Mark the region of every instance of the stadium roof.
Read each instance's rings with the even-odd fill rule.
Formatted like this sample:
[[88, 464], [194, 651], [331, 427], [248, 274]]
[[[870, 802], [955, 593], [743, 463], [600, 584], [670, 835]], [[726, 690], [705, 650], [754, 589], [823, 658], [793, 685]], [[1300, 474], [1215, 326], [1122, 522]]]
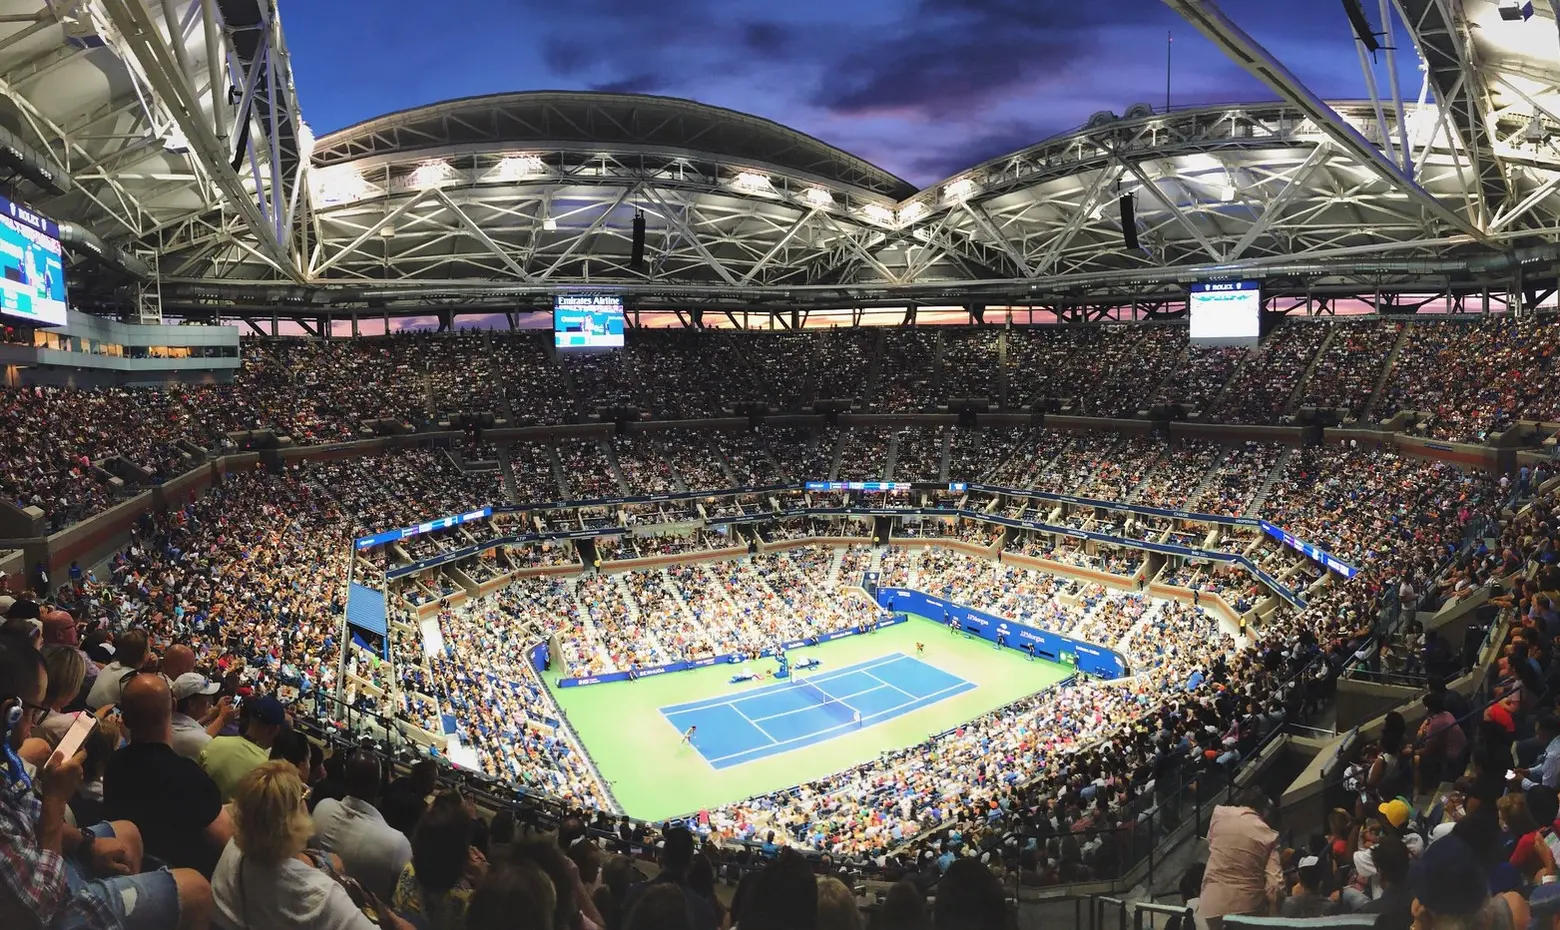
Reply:
[[[918, 190], [884, 170], [771, 121], [671, 98], [565, 92], [509, 94], [452, 101], [379, 117], [314, 141], [298, 113], [282, 27], [260, 0], [47, 0], [0, 0], [0, 160], [13, 168], [18, 198], [66, 222], [75, 298], [108, 306], [134, 300], [143, 314], [217, 312], [232, 305], [293, 315], [351, 308], [415, 312], [437, 302], [458, 307], [515, 306], [566, 289], [619, 290], [640, 306], [848, 306], [875, 302], [988, 303], [1159, 300], [1204, 275], [1258, 276], [1292, 292], [1494, 286], [1553, 276], [1560, 219], [1560, 37], [1551, 0], [1528, 21], [1504, 19], [1497, 0], [1394, 0], [1425, 62], [1423, 87], [1398, 88], [1383, 76], [1411, 43], [1387, 32], [1381, 81], [1369, 63], [1371, 98], [1337, 105], [1321, 101], [1209, 0], [1165, 1], [1272, 90], [1278, 102], [1162, 111], [1142, 104]], [[1117, 197], [1132, 194], [1139, 249], [1126, 250]], [[635, 213], [645, 215], [645, 262], [631, 262]], [[165, 287], [124, 286], [155, 271]]]

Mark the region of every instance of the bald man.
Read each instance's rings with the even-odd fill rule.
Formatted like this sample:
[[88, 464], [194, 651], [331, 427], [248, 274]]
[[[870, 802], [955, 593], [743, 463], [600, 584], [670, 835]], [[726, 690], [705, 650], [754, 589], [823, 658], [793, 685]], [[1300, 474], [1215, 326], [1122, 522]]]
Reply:
[[143, 836], [146, 852], [171, 866], [195, 869], [209, 878], [226, 843], [232, 836], [232, 824], [222, 804], [217, 786], [195, 761], [179, 756], [171, 747], [173, 703], [169, 686], [160, 674], [142, 673], [126, 680], [119, 704], [130, 744], [112, 754], [103, 777], [104, 806], [113, 818], [135, 822]]
[[163, 677], [170, 683], [177, 680], [180, 675], [193, 671], [196, 664], [196, 657], [194, 651], [186, 645], [175, 645], [168, 648], [163, 656], [160, 668]]

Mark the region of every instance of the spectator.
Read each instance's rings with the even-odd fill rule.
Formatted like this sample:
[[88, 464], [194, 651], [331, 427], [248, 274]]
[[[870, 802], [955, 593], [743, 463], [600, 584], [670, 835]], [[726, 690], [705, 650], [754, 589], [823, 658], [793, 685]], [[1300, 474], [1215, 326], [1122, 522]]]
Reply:
[[[747, 930], [792, 930], [815, 927], [817, 920], [818, 899], [816, 879], [806, 861], [799, 853], [788, 849], [782, 851], [757, 874], [749, 892], [740, 903], [740, 910], [734, 910], [734, 916], [739, 926]], [[701, 925], [695, 920], [695, 930], [711, 924]]]
[[1326, 874], [1320, 858], [1316, 856], [1306, 856], [1299, 860], [1297, 866], [1297, 884], [1289, 896], [1283, 900], [1280, 909], [1280, 916], [1287, 918], [1312, 918], [1330, 916], [1343, 911], [1342, 906], [1322, 893], [1322, 885]]
[[[384, 899], [390, 899], [400, 875], [412, 858], [412, 845], [404, 834], [390, 827], [375, 806], [380, 794], [381, 774], [378, 759], [365, 752], [356, 752], [347, 758], [344, 774], [345, 797], [339, 801], [327, 799], [319, 803], [313, 814], [316, 844], [325, 851], [337, 855], [342, 861], [347, 874], [358, 880], [366, 889]], [[513, 878], [515, 882], [522, 884], [521, 878]]]
[[556, 909], [556, 892], [550, 879], [532, 862], [522, 860], [514, 862], [501, 861], [493, 863], [485, 877], [472, 894], [467, 910], [465, 930], [555, 930], [551, 918]]
[[1377, 930], [1408, 930], [1413, 921], [1412, 907], [1413, 897], [1409, 884], [1410, 858], [1408, 848], [1394, 837], [1384, 837], [1369, 852], [1382, 894], [1359, 909], [1359, 913], [1377, 915]]
[[694, 930], [714, 930], [716, 924], [713, 910], [706, 901], [687, 885], [687, 881], [694, 855], [694, 841], [691, 833], [684, 827], [672, 827], [665, 832], [660, 853], [661, 872], [654, 879], [634, 885], [629, 891], [623, 903], [623, 910], [631, 916], [641, 896], [658, 885], [673, 885], [679, 887], [687, 901], [687, 907]]
[[965, 857], [954, 862], [947, 868], [937, 886], [933, 909], [933, 927], [937, 930], [1008, 930], [1011, 923], [1001, 884], [995, 875], [977, 859]]
[[[232, 805], [234, 836], [222, 854], [212, 881], [216, 907], [215, 924], [224, 930], [272, 930], [278, 928], [333, 930], [372, 930], [376, 927], [411, 930], [414, 926], [385, 907], [380, 900], [368, 895], [356, 883], [339, 881], [332, 872], [332, 863], [323, 856], [305, 856], [306, 842], [313, 830], [305, 806], [306, 790], [294, 767], [284, 761], [264, 762], [246, 772], [237, 785]], [[377, 922], [364, 913], [365, 907], [375, 914]]]
[[172, 745], [176, 753], [185, 758], [196, 760], [214, 737], [218, 735], [238, 713], [229, 697], [225, 696], [214, 705], [212, 699], [220, 690], [220, 683], [213, 682], [197, 672], [185, 672], [172, 680], [171, 694], [176, 706], [172, 721], [173, 734]]
[[114, 660], [102, 669], [88, 695], [86, 702], [88, 709], [95, 711], [103, 707], [117, 705], [124, 680], [141, 669], [146, 662], [149, 654], [148, 636], [142, 630], [131, 630], [117, 637], [114, 644]]
[[34, 737], [43, 741], [51, 753], [77, 719], [77, 712], [67, 713], [63, 710], [77, 698], [85, 678], [88, 663], [79, 651], [67, 646], [46, 645], [42, 652], [47, 668], [49, 685], [44, 704], [50, 711], [32, 731]]
[[823, 877], [818, 880], [818, 930], [861, 930], [862, 925], [858, 906], [854, 896], [850, 889], [838, 879], [833, 877]]
[[457, 795], [446, 795], [438, 798], [421, 819], [411, 840], [412, 856], [398, 878], [393, 895], [395, 911], [416, 917], [429, 930], [460, 930], [474, 886], [486, 869], [485, 859], [472, 845], [476, 824], [474, 815]]
[[[65, 822], [64, 812], [81, 779], [82, 753], [68, 760], [56, 754], [41, 768], [28, 773], [13, 763], [4, 770], [5, 785], [0, 788], [0, 912], [29, 925], [58, 930], [85, 928], [92, 930], [155, 930], [204, 928], [211, 918], [212, 900], [210, 885], [196, 872], [184, 869], [142, 872], [141, 833], [129, 822], [103, 823], [80, 831]], [[41, 703], [47, 691], [46, 669], [39, 653], [24, 639], [0, 635], [0, 721], [9, 752], [24, 742], [44, 709]]]
[[167, 684], [160, 675], [143, 674], [132, 677], [125, 685], [121, 697], [121, 712], [130, 743], [111, 756], [104, 774], [104, 803], [107, 817], [135, 822], [143, 837], [146, 851], [172, 866], [192, 868], [209, 878], [233, 833], [231, 821], [223, 807], [217, 787], [196, 762], [178, 755], [172, 748], [171, 699]]
[[1482, 930], [1521, 930], [1529, 925], [1526, 904], [1518, 896], [1502, 894], [1492, 898], [1484, 874], [1472, 850], [1455, 835], [1441, 839], [1431, 845], [1410, 871], [1410, 885], [1414, 899], [1414, 927], [1418, 930], [1446, 930], [1450, 928], [1478, 927]]
[[695, 926], [691, 914], [688, 900], [675, 885], [655, 885], [640, 895], [629, 913], [625, 925], [626, 930], [694, 930]]
[[1277, 847], [1278, 833], [1265, 821], [1270, 802], [1259, 792], [1249, 788], [1236, 805], [1216, 805], [1211, 816], [1208, 831], [1209, 854], [1200, 897], [1201, 915], [1206, 918], [1210, 930], [1221, 930], [1223, 917], [1234, 914], [1264, 916], [1269, 914], [1282, 888], [1282, 876]]
[[199, 764], [218, 786], [224, 801], [231, 800], [239, 782], [249, 771], [269, 760], [270, 750], [286, 725], [285, 711], [279, 701], [269, 695], [248, 702], [242, 709], [242, 717], [246, 720], [242, 736], [218, 736], [209, 743], [199, 756]]
[[924, 895], [914, 883], [908, 880], [900, 880], [891, 887], [871, 923], [872, 930], [930, 930], [927, 919]]

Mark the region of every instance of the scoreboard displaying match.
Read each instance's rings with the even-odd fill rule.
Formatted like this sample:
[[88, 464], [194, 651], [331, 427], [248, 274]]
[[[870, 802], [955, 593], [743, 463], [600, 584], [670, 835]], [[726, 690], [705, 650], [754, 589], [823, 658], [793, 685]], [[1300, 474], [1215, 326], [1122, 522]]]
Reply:
[[554, 317], [555, 348], [619, 348], [625, 345], [625, 324], [622, 297], [607, 295], [560, 295], [555, 298]]
[[1257, 343], [1261, 334], [1261, 296], [1260, 281], [1233, 281], [1229, 282], [1202, 282], [1191, 285], [1189, 296], [1190, 338], [1193, 343], [1203, 345], [1251, 345]]

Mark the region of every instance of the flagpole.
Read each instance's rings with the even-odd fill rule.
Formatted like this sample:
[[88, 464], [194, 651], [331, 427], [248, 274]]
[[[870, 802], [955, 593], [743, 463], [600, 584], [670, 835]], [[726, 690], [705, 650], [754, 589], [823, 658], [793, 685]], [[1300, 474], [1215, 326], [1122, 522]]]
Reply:
[[1173, 33], [1167, 29], [1166, 84], [1166, 104], [1165, 108], [1166, 114], [1170, 110], [1171, 102], [1171, 67], [1172, 55]]

